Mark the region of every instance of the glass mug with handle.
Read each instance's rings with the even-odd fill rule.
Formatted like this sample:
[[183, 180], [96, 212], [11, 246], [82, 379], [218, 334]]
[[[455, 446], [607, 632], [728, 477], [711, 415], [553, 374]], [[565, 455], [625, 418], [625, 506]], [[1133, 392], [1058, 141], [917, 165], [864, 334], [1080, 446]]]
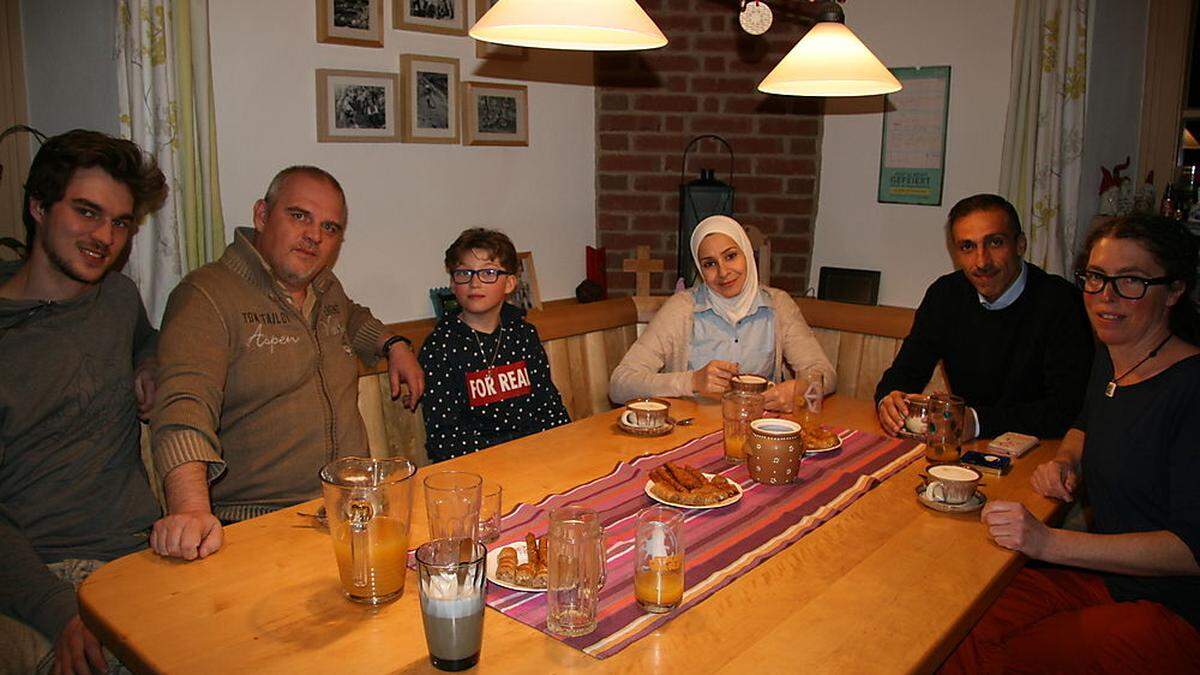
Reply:
[[375, 605], [392, 601], [403, 593], [406, 574], [407, 551], [412, 505], [412, 478], [417, 468], [404, 458], [384, 458], [346, 457], [326, 464], [320, 471], [326, 513], [343, 592], [351, 601]]
[[547, 628], [552, 633], [564, 636], [581, 636], [592, 632], [596, 627], [599, 592], [606, 580], [606, 549], [604, 541], [604, 531], [596, 511], [578, 506], [569, 506], [551, 510], [548, 539]]
[[926, 445], [926, 459], [931, 463], [937, 464], [957, 462], [961, 456], [961, 445], [966, 407], [963, 399], [948, 393], [934, 393], [929, 396], [928, 405], [927, 426], [924, 440]]
[[746, 443], [748, 438], [750, 422], [761, 417], [765, 409], [765, 400], [763, 395], [749, 392], [731, 391], [725, 393], [722, 398], [722, 410], [724, 434], [724, 456], [729, 463], [743, 463], [746, 457]]

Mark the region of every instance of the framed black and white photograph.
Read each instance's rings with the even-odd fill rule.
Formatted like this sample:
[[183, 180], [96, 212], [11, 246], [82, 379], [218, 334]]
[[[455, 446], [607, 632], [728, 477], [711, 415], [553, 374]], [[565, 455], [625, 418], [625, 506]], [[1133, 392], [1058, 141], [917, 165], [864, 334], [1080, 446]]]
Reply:
[[460, 142], [460, 93], [459, 60], [451, 58], [408, 54], [400, 55], [400, 69], [402, 88], [402, 104], [404, 111], [404, 123], [402, 127], [402, 141], [412, 143], [449, 143], [456, 144]]
[[452, 290], [448, 287], [438, 287], [430, 289], [429, 293], [434, 309], [436, 318], [441, 319], [445, 315], [457, 313], [461, 308]]
[[393, 21], [395, 29], [418, 31], [454, 35], [467, 35], [466, 8], [467, 0], [393, 0]]
[[383, 0], [316, 0], [317, 10], [317, 42], [326, 43], [379, 48], [383, 47]]
[[463, 136], [465, 145], [480, 146], [529, 146], [528, 114], [528, 91], [526, 86], [478, 82], [465, 82], [463, 89], [464, 131]]
[[393, 73], [346, 70], [318, 69], [316, 73], [317, 103], [317, 133], [319, 142], [395, 142], [400, 140], [400, 124], [398, 104], [399, 78]]
[[508, 298], [509, 303], [527, 310], [533, 309], [542, 310], [543, 306], [535, 268], [533, 261], [533, 255], [531, 251], [517, 252], [521, 267], [518, 282], [518, 286]]
[[[525, 60], [529, 57], [527, 48], [492, 43], [476, 40], [476, 57], [487, 59], [520, 60]], [[475, 0], [475, 22], [479, 21], [487, 11], [500, 0]]]

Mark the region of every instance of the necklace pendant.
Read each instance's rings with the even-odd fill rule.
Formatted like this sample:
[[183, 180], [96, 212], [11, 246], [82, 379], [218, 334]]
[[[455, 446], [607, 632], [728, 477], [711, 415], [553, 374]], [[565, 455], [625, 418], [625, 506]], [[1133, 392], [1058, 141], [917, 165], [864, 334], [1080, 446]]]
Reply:
[[1105, 389], [1105, 396], [1112, 399], [1114, 395], [1117, 387], [1116, 381], [1109, 381]]

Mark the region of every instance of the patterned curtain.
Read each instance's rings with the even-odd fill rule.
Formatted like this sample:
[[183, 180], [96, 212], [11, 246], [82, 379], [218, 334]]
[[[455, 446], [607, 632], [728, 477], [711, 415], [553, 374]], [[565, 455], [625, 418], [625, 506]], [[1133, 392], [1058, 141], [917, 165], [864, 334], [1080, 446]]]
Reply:
[[187, 272], [218, 257], [224, 248], [224, 226], [220, 205], [212, 83], [209, 50], [207, 0], [118, 0], [117, 49], [121, 133], [155, 156], [170, 185], [170, 193], [161, 210], [146, 217], [133, 243], [126, 271], [137, 283], [153, 323], [159, 323], [170, 291]]
[[1014, 22], [1011, 87], [1002, 159], [1000, 192], [1012, 201], [1021, 217], [1030, 244], [1025, 258], [1055, 274], [1069, 274], [1072, 269], [1080, 182], [1087, 71], [1087, 46], [1088, 0], [1017, 0]]

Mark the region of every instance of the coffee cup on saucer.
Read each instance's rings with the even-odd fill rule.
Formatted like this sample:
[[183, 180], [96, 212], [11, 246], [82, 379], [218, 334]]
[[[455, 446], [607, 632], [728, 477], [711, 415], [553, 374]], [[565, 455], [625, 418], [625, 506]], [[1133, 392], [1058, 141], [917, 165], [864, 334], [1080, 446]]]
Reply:
[[744, 373], [735, 375], [730, 379], [730, 385], [732, 390], [741, 392], [761, 394], [767, 390], [771, 383], [764, 377], [757, 375]]
[[971, 500], [980, 484], [981, 474], [972, 468], [956, 465], [938, 465], [929, 468], [925, 494], [929, 500], [949, 505], [962, 505]]
[[637, 398], [627, 402], [620, 419], [625, 426], [638, 429], [648, 430], [661, 428], [668, 423], [669, 409], [670, 405], [667, 401], [655, 398]]

